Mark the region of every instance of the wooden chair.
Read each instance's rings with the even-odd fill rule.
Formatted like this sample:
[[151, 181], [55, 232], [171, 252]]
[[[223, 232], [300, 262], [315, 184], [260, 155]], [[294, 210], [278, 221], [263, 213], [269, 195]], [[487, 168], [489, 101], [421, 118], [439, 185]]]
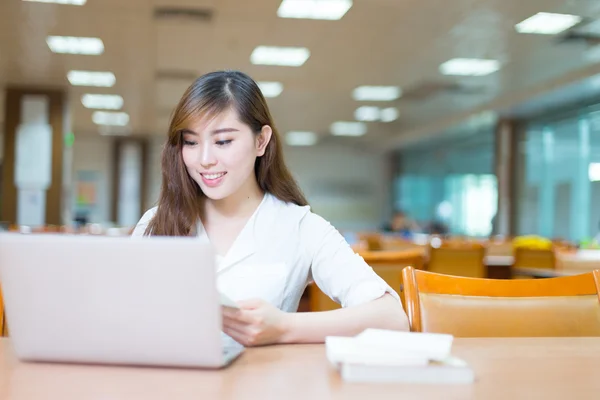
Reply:
[[486, 276], [486, 268], [484, 263], [485, 251], [484, 245], [480, 243], [445, 241], [439, 247], [429, 246], [429, 259], [426, 270], [437, 273], [450, 275], [482, 278]]
[[6, 326], [4, 307], [3, 303], [2, 292], [0, 288], [0, 337], [6, 335], [6, 329], [5, 324]]
[[539, 249], [517, 248], [514, 251], [515, 260], [513, 266], [515, 268], [530, 268], [553, 269], [556, 267], [555, 249]]
[[417, 270], [408, 267], [403, 270], [404, 292], [407, 312], [412, 332], [423, 332], [447, 333], [460, 337], [543, 337], [600, 336], [600, 304], [599, 300], [600, 270], [581, 275], [533, 280], [499, 280], [470, 278], [450, 276]]
[[[423, 250], [407, 250], [395, 252], [361, 252], [360, 254], [364, 259], [383, 280], [399, 294], [403, 302], [403, 297], [401, 296], [402, 278], [402, 270], [409, 265], [419, 269], [423, 269], [425, 256]], [[311, 311], [326, 311], [340, 308], [341, 306], [321, 291], [315, 283], [311, 283], [308, 288], [309, 290], [310, 307]]]

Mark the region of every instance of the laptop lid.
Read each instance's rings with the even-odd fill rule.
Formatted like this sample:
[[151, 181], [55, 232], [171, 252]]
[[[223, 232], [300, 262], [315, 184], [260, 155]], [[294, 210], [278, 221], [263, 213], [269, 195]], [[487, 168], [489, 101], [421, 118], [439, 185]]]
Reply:
[[25, 360], [193, 367], [220, 367], [223, 363], [221, 331], [221, 314], [215, 274], [214, 254], [211, 248], [194, 238], [168, 237], [106, 237], [63, 235], [28, 235], [0, 233], [0, 283], [2, 287], [11, 339], [18, 357]]

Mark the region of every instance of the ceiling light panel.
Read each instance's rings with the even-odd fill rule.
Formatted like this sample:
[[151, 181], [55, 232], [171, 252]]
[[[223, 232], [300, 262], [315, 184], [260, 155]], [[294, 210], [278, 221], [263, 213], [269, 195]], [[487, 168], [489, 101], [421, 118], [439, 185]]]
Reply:
[[367, 127], [365, 123], [361, 122], [338, 121], [333, 123], [330, 128], [331, 134], [335, 136], [350, 136], [354, 137], [366, 135], [367, 131]]
[[554, 35], [562, 32], [574, 26], [582, 21], [582, 17], [574, 15], [540, 12], [515, 25], [516, 31], [520, 33], [539, 34]]
[[298, 67], [303, 65], [310, 56], [310, 52], [307, 48], [301, 47], [287, 47], [265, 46], [259, 46], [254, 49], [250, 57], [251, 64], [260, 65], [289, 66]]
[[353, 90], [352, 97], [357, 101], [392, 101], [396, 100], [400, 97], [402, 93], [400, 88], [396, 86], [359, 86]]
[[104, 45], [102, 40], [98, 38], [88, 37], [57, 36], [56, 36], [48, 36], [46, 41], [51, 51], [55, 53], [64, 54], [93, 55], [101, 55], [104, 51]]
[[87, 0], [22, 0], [28, 2], [49, 3], [56, 4], [73, 5], [82, 6], [86, 4]]
[[95, 111], [92, 115], [92, 120], [95, 124], [99, 125], [120, 126], [126, 126], [129, 122], [129, 116], [126, 112], [122, 112]]
[[318, 137], [316, 133], [308, 131], [291, 131], [286, 134], [286, 143], [291, 146], [311, 146], [316, 144], [318, 140]]
[[448, 61], [440, 65], [439, 69], [441, 73], [445, 75], [466, 76], [483, 76], [491, 74], [499, 70], [500, 68], [500, 63], [498, 60], [484, 59], [456, 58]]
[[342, 18], [352, 6], [352, 0], [283, 0], [278, 8], [277, 15], [282, 18], [310, 19], [321, 20], [338, 20]]
[[283, 84], [279, 82], [257, 82], [258, 85], [262, 92], [264, 97], [269, 98], [273, 98], [278, 96], [282, 93], [283, 89]]
[[107, 87], [113, 87], [116, 81], [115, 75], [111, 72], [89, 71], [73, 70], [68, 72], [67, 77], [72, 86], [84, 86]]
[[117, 95], [99, 94], [84, 94], [81, 99], [83, 105], [87, 108], [94, 109], [117, 110], [121, 109], [124, 102], [122, 96]]

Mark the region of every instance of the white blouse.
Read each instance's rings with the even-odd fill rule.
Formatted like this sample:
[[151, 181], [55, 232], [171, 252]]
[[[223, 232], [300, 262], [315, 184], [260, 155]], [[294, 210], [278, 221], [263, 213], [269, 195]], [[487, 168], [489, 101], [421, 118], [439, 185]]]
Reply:
[[[266, 194], [261, 203], [240, 233], [225, 256], [217, 258], [217, 283], [219, 290], [232, 299], [238, 301], [253, 298], [260, 298], [287, 312], [296, 312], [301, 297], [308, 283], [314, 280], [321, 290], [344, 307], [362, 304], [381, 297], [387, 292], [399, 300], [398, 294], [378, 276], [364, 260], [352, 250], [341, 234], [328, 222], [311, 211], [309, 206], [303, 207], [281, 201], [271, 194]], [[144, 214], [133, 232], [133, 236], [141, 236], [156, 212], [156, 206]], [[204, 243], [210, 243], [203, 225], [198, 223], [198, 239]]]

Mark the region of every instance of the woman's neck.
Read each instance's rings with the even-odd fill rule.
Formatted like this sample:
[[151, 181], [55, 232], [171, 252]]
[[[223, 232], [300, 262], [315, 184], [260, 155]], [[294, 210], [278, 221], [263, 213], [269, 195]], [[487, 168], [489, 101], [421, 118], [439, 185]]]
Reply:
[[246, 187], [242, 187], [235, 193], [223, 199], [217, 200], [208, 199], [205, 203], [205, 218], [212, 219], [213, 217], [240, 218], [246, 218], [252, 215], [264, 198], [264, 194], [255, 181]]

